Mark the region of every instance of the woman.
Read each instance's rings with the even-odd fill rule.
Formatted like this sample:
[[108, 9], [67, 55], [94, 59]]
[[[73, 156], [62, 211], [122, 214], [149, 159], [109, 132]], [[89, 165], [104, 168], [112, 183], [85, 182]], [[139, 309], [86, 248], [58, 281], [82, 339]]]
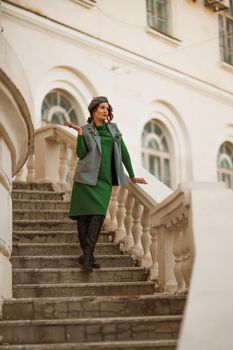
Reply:
[[83, 271], [91, 272], [93, 268], [101, 267], [95, 263], [93, 255], [96, 243], [103, 224], [110, 199], [113, 185], [122, 185], [126, 184], [126, 179], [124, 174], [123, 163], [126, 168], [130, 178], [133, 183], [146, 183], [143, 178], [135, 178], [129, 154], [116, 124], [111, 122], [113, 118], [112, 108], [105, 96], [99, 96], [92, 99], [88, 107], [90, 116], [86, 125], [82, 127], [65, 122], [64, 125], [75, 129], [78, 133], [77, 146], [76, 150], [79, 160], [75, 172], [71, 199], [70, 214], [70, 218], [77, 220], [78, 235], [83, 255], [78, 258], [79, 265]]

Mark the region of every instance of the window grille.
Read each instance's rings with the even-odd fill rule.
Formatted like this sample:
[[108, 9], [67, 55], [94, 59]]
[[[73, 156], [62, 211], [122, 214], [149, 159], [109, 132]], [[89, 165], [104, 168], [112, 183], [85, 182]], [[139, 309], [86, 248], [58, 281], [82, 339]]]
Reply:
[[233, 65], [233, 0], [230, 0], [230, 7], [219, 15], [219, 25], [220, 47], [220, 51], [221, 59], [225, 62], [229, 64]]
[[169, 0], [147, 0], [146, 5], [147, 3], [147, 18], [148, 26], [160, 32], [165, 34], [169, 34]]
[[142, 159], [143, 167], [147, 169], [148, 171], [168, 186], [171, 187], [171, 177], [170, 170], [171, 156], [166, 135], [160, 126], [156, 121], [152, 120], [146, 124], [143, 130], [142, 137]]
[[42, 106], [41, 112], [42, 114], [42, 119], [44, 122], [51, 123], [59, 124], [63, 125], [66, 120], [75, 124], [78, 124], [78, 117], [75, 110], [74, 105], [62, 92], [58, 91], [52, 91], [46, 95], [43, 101]]
[[217, 166], [218, 164], [218, 180], [221, 181], [225, 182], [228, 188], [232, 188], [233, 190], [233, 144], [229, 143], [230, 142], [226, 142], [221, 145], [221, 146], [219, 150], [218, 157]]

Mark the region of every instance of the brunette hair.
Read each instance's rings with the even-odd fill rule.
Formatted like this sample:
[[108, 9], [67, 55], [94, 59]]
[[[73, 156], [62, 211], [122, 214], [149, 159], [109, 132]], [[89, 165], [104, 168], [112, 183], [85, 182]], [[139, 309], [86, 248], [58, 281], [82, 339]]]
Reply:
[[[88, 117], [87, 122], [90, 123], [93, 121], [93, 115], [94, 113], [97, 109], [100, 103], [102, 103], [101, 101], [98, 105], [92, 106], [94, 107], [89, 109], [90, 117]], [[111, 123], [111, 122], [113, 118], [114, 117], [112, 112], [113, 110], [112, 106], [108, 103], [109, 108], [108, 111], [107, 123]]]

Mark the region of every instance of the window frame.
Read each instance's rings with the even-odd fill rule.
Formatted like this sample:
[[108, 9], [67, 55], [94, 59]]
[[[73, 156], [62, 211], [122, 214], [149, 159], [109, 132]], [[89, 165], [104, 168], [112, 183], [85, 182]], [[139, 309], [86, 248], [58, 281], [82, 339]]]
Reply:
[[[220, 56], [222, 61], [232, 66], [233, 66], [233, 0], [230, 0], [230, 8], [226, 10], [221, 12], [221, 14], [219, 14], [219, 40]], [[227, 26], [228, 28], [229, 22], [232, 28], [232, 32], [230, 34], [230, 41], [229, 38], [229, 34]]]
[[[226, 141], [221, 144], [221, 145], [218, 152], [217, 163], [217, 176], [219, 181], [222, 181], [226, 183], [223, 178], [225, 177], [223, 176], [230, 176], [231, 187], [226, 187], [233, 189], [233, 144], [230, 142]], [[223, 167], [221, 165], [222, 160], [226, 160], [230, 165], [231, 163], [231, 168]], [[226, 148], [226, 147], [230, 150], [231, 154], [229, 155], [224, 148]]]
[[[148, 27], [164, 35], [171, 37], [171, 5], [170, 0], [146, 0], [146, 5], [147, 23]], [[159, 26], [158, 23], [158, 18], [160, 18], [157, 13], [155, 13], [158, 9], [155, 3], [157, 3], [160, 1], [166, 1], [166, 10], [165, 8], [166, 14], [166, 22], [165, 20], [166, 26], [166, 30], [162, 30]], [[153, 18], [157, 16], [157, 20]]]

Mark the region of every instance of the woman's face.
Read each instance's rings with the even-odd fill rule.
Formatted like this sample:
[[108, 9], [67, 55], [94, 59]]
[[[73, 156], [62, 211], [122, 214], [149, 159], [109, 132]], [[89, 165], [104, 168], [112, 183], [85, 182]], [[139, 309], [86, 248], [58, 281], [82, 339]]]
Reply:
[[93, 113], [93, 117], [95, 122], [105, 122], [105, 121], [109, 114], [109, 104], [107, 102], [103, 102], [99, 104], [96, 111]]

